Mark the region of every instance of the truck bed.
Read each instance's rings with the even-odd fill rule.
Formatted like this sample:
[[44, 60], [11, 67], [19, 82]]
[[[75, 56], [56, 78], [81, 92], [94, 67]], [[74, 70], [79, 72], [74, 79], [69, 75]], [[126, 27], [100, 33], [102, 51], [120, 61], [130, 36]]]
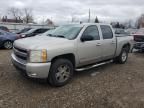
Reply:
[[129, 44], [130, 46], [130, 52], [133, 48], [134, 43], [134, 39], [133, 36], [127, 36], [129, 35], [121, 36], [123, 35], [119, 36], [121, 35], [116, 35], [117, 44], [116, 55], [117, 57], [119, 55], [121, 51], [118, 49], [121, 49], [122, 48], [124, 44]]

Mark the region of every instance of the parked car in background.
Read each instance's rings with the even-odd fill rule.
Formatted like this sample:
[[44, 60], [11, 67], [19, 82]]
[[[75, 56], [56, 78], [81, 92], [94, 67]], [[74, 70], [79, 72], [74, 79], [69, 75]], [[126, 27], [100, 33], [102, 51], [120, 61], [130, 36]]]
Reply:
[[79, 71], [91, 68], [97, 66], [101, 65], [112, 60], [119, 63], [124, 64], [127, 60], [129, 51], [130, 51], [133, 46], [132, 42], [133, 38], [134, 37], [129, 38], [123, 37], [116, 37], [111, 26], [112, 25], [97, 23], [99, 24], [93, 23], [95, 24], [77, 24], [67, 25], [61, 26], [55, 29], [51, 34], [39, 36], [32, 37], [18, 40], [14, 42], [13, 52], [11, 56], [12, 56], [12, 61], [14, 65], [17, 69], [24, 70], [22, 71], [26, 73], [26, 75], [33, 78], [37, 78], [48, 79], [49, 83], [54, 86], [62, 86], [68, 83], [71, 79], [75, 70]]
[[11, 49], [13, 46], [13, 42], [18, 39], [20, 38], [20, 36], [16, 34], [8, 32], [1, 30], [0, 31], [0, 47], [3, 47], [7, 49]]
[[128, 29], [127, 29], [124, 31], [131, 35], [135, 34], [138, 30], [139, 29], [130, 28]]
[[23, 38], [35, 36], [39, 34], [45, 33], [47, 31], [51, 29], [45, 28], [34, 28], [36, 29], [32, 29], [26, 32], [21, 34], [22, 39]]
[[130, 34], [126, 32], [125, 33], [125, 29], [118, 28], [114, 28], [115, 32], [115, 35], [118, 36], [129, 36]]
[[33, 28], [25, 28], [16, 32], [14, 33], [18, 34], [21, 34], [26, 32], [32, 29]]
[[134, 48], [139, 50], [144, 51], [144, 28], [139, 29], [134, 35], [133, 33], [135, 43]]
[[0, 30], [3, 30], [9, 32], [9, 29], [8, 28], [4, 26], [0, 26]]

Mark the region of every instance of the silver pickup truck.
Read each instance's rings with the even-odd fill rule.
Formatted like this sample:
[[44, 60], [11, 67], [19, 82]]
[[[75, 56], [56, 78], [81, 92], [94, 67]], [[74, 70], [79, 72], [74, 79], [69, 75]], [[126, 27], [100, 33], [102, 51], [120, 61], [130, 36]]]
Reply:
[[16, 68], [17, 68], [24, 71], [23, 72], [27, 74], [27, 76], [34, 78], [38, 78], [47, 79], [50, 84], [54, 86], [62, 86], [69, 82], [72, 77], [75, 70], [79, 71], [90, 68], [91, 67], [98, 66], [98, 65], [110, 60], [123, 64], [127, 61], [128, 56], [128, 52], [131, 50], [133, 46], [132, 41], [133, 43], [133, 37], [116, 37], [112, 28], [109, 24], [97, 24], [93, 23], [95, 24], [73, 24], [61, 26], [49, 33], [44, 35], [33, 37], [17, 40], [14, 43], [13, 52], [11, 56], [12, 56], [12, 62]]

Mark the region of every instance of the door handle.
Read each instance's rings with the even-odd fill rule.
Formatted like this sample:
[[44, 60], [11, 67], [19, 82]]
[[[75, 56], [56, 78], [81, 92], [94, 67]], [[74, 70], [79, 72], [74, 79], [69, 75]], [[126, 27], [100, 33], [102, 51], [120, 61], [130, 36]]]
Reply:
[[116, 42], [114, 41], [112, 41], [112, 44], [116, 44]]
[[97, 43], [96, 46], [101, 46], [101, 43]]

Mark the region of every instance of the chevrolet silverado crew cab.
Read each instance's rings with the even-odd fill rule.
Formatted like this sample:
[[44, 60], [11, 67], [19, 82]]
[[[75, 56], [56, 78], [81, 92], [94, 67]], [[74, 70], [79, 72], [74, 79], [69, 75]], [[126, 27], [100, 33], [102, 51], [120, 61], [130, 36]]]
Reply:
[[132, 43], [133, 41], [133, 37], [116, 37], [112, 28], [109, 24], [100, 24], [93, 23], [95, 24], [72, 24], [61, 26], [57, 28], [50, 34], [45, 35], [21, 39], [14, 42], [13, 52], [11, 56], [12, 56], [12, 61], [15, 67], [19, 69], [23, 72], [27, 74], [27, 76], [34, 78], [47, 79], [50, 84], [54, 86], [62, 86], [68, 83], [72, 77], [75, 70], [79, 71], [85, 69], [89, 67], [93, 67], [101, 63], [103, 63], [110, 60], [113, 61], [123, 64], [127, 61], [128, 56], [128, 52], [132, 49], [133, 45]]

